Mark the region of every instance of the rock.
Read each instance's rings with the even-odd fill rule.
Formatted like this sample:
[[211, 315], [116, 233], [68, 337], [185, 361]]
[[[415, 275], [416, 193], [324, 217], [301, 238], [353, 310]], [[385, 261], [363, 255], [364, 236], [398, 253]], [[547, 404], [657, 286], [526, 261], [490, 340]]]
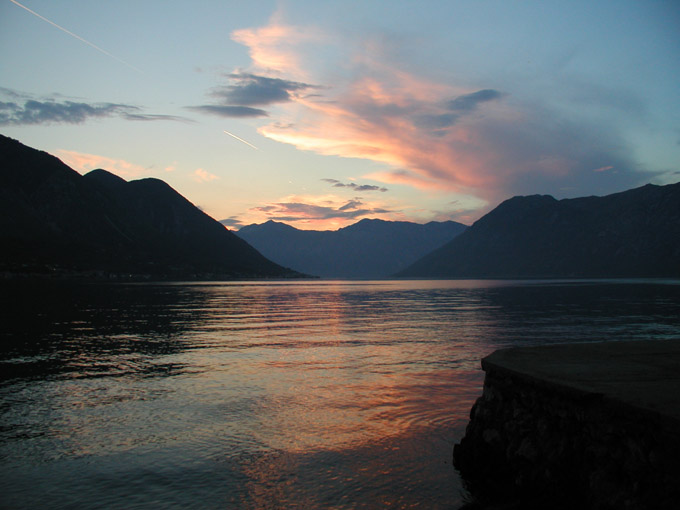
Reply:
[[[527, 373], [529, 369], [516, 370], [512, 363], [491, 363], [487, 357], [483, 363], [486, 374], [483, 395], [476, 401], [464, 438], [454, 446], [453, 460], [473, 498], [484, 508], [507, 504], [523, 509], [540, 508], [564, 509], [583, 508], [598, 510], [615, 509], [676, 509], [680, 499], [680, 428], [674, 417], [656, 413], [608, 398], [604, 394], [559, 384], [556, 379], [543, 380]], [[636, 371], [645, 381], [656, 375], [636, 367]]]

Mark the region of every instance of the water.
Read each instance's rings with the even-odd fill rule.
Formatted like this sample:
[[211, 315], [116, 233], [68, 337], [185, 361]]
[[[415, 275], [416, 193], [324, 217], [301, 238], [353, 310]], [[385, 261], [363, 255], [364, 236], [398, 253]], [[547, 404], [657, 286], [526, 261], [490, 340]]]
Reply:
[[3, 300], [0, 358], [0, 508], [459, 508], [466, 495], [451, 463], [452, 445], [463, 436], [470, 408], [482, 389], [479, 359], [500, 347], [574, 341], [680, 339], [680, 281], [572, 281], [568, 282], [416, 281], [341, 282], [337, 281], [252, 283], [98, 284], [5, 282], [0, 284]]

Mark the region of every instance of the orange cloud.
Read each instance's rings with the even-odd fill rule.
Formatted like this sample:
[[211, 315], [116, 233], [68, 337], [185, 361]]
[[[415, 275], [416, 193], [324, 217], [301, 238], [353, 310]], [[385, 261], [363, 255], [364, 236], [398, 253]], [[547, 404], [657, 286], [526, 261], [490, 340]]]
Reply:
[[[327, 155], [373, 160], [401, 170], [374, 174], [373, 178], [384, 178], [383, 182], [410, 184], [422, 189], [452, 191], [486, 185], [490, 179], [479, 172], [477, 168], [471, 168], [463, 153], [454, 149], [456, 141], [466, 142], [472, 135], [459, 126], [443, 126], [437, 131], [428, 128], [427, 123], [438, 116], [446, 115], [446, 101], [464, 94], [464, 90], [420, 78], [378, 59], [369, 62], [370, 57], [365, 54], [356, 61], [363, 66], [371, 65], [371, 75], [361, 77], [349, 83], [339, 84], [331, 91], [332, 97], [296, 97], [292, 103], [283, 108], [291, 117], [262, 127], [258, 131], [270, 139], [293, 145], [300, 149]], [[289, 35], [288, 27], [276, 24], [256, 30], [240, 31], [233, 38], [249, 46], [255, 65], [285, 71], [289, 65], [295, 72], [301, 72], [303, 50], [287, 45], [279, 46], [274, 43]], [[293, 38], [293, 42], [300, 45], [305, 41]]]
[[[442, 88], [410, 79], [406, 81], [412, 86], [422, 85], [420, 89], [403, 87], [398, 84], [391, 90], [372, 79], [352, 86], [352, 90], [332, 103], [322, 102], [314, 98], [297, 100], [296, 105], [305, 107], [306, 111], [298, 122], [286, 125], [276, 124], [260, 127], [259, 132], [268, 138], [293, 145], [300, 149], [327, 155], [366, 159], [386, 164], [401, 170], [372, 174], [371, 178], [389, 183], [409, 184], [419, 188], [455, 191], [488, 185], [493, 176], [484, 173], [480, 167], [478, 150], [471, 156], [470, 151], [475, 149], [476, 134], [471, 126], [450, 126], [441, 132], [432, 133], [425, 127], [418, 124], [418, 120], [432, 114], [430, 105], [422, 102], [421, 97], [431, 98], [432, 90]], [[399, 71], [396, 77], [409, 78]]]
[[391, 208], [385, 201], [377, 200], [367, 200], [357, 197], [348, 199], [332, 195], [315, 196], [309, 195], [291, 195], [282, 198], [275, 202], [265, 204], [251, 209], [244, 217], [239, 219], [240, 223], [260, 223], [270, 220], [279, 221], [292, 224], [298, 228], [319, 230], [336, 229], [355, 223], [364, 218], [378, 218], [388, 220], [405, 219], [402, 213]]
[[55, 153], [63, 162], [80, 173], [83, 174], [95, 169], [101, 168], [126, 179], [132, 178], [136, 178], [150, 174], [149, 169], [139, 165], [120, 159], [114, 159], [103, 156], [64, 150], [59, 150]]
[[242, 29], [232, 32], [231, 39], [248, 47], [250, 56], [256, 69], [263, 71], [286, 74], [296, 76], [306, 76], [303, 64], [303, 58], [300, 51], [300, 46], [306, 43], [317, 42], [327, 38], [321, 31], [313, 27], [303, 27], [288, 25], [282, 22], [278, 14], [274, 14], [268, 26], [252, 29]]
[[220, 178], [216, 175], [211, 173], [201, 168], [197, 168], [192, 174], [192, 178], [197, 182], [201, 183], [210, 182]]
[[[344, 49], [356, 47], [356, 56], [333, 63], [325, 62], [323, 68], [334, 68], [333, 85], [314, 95], [294, 97], [280, 108], [280, 118], [259, 128], [260, 135], [318, 154], [369, 160], [386, 165], [388, 169], [365, 176], [380, 182], [405, 185], [424, 190], [475, 196], [491, 203], [518, 193], [532, 193], [592, 181], [593, 168], [604, 171], [603, 161], [612, 162], [612, 166], [632, 169], [617, 133], [607, 126], [588, 124], [551, 111], [534, 102], [523, 102], [502, 91], [481, 86], [463, 88], [429, 79], [409, 71], [403, 62], [393, 62], [384, 47], [374, 41], [339, 41], [337, 46]], [[318, 44], [320, 37], [315, 31], [290, 27], [276, 19], [264, 28], [235, 31], [233, 39], [248, 46], [255, 67], [272, 72], [307, 76], [306, 68], [320, 70], [312, 43]], [[325, 79], [316, 77], [312, 82], [323, 84]]]

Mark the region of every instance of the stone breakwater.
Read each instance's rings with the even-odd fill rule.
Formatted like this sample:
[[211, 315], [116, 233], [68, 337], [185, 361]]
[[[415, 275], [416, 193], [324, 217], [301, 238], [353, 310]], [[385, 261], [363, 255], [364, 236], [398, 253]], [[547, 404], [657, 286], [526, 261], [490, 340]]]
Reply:
[[483, 394], [474, 405], [465, 437], [454, 448], [454, 464], [461, 474], [471, 494], [482, 505], [502, 504], [520, 508], [663, 509], [680, 508], [680, 341], [652, 341], [648, 342], [611, 342], [591, 344], [572, 344], [500, 350], [481, 360], [486, 374]]

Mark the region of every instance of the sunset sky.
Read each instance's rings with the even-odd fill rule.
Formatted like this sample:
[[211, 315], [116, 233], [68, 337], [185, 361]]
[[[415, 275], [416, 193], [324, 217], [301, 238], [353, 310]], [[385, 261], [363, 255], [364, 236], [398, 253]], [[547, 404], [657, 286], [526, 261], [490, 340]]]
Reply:
[[80, 173], [102, 167], [127, 179], [160, 177], [204, 211], [232, 228], [273, 219], [304, 229], [337, 229], [367, 217], [422, 222], [451, 219], [469, 224], [511, 195], [550, 194], [558, 198], [608, 194], [648, 183], [665, 184], [680, 181], [680, 1], [352, 1], [256, 1], [0, 0], [0, 133], [57, 156]]

